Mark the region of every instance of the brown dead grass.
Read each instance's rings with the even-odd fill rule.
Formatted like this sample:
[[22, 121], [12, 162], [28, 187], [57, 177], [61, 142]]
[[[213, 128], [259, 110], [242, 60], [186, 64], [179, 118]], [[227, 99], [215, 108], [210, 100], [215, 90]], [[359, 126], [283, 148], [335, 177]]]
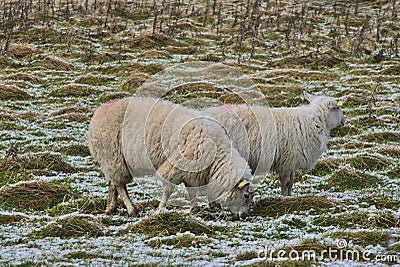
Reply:
[[0, 207], [4, 209], [31, 210], [38, 211], [45, 210], [73, 197], [75, 196], [68, 188], [52, 183], [43, 182], [43, 181], [34, 180], [32, 181], [25, 181], [10, 185], [5, 186], [0, 189]]
[[23, 91], [14, 85], [9, 85], [1, 83], [0, 84], [0, 100], [9, 100], [13, 99], [14, 100], [27, 100], [32, 98], [29, 94]]
[[76, 169], [70, 165], [64, 162], [60, 156], [61, 155], [46, 153], [41, 154], [36, 154], [27, 156], [19, 157], [15, 159], [9, 158], [0, 159], [0, 172], [5, 171], [31, 170], [38, 170], [36, 169], [45, 170], [50, 170], [66, 172], [68, 173], [76, 171]]
[[90, 108], [81, 106], [67, 106], [55, 112], [51, 113], [51, 116], [55, 116], [67, 114], [74, 113], [81, 113], [88, 114], [92, 113], [92, 110]]
[[30, 74], [21, 72], [19, 73], [11, 74], [6, 76], [6, 79], [10, 80], [19, 81], [21, 80], [26, 81], [32, 83], [42, 83], [43, 81], [40, 77]]
[[38, 237], [42, 238], [47, 237], [53, 237], [68, 238], [85, 236], [88, 237], [98, 237], [104, 235], [102, 223], [97, 219], [91, 216], [74, 214], [70, 216], [56, 220], [56, 221], [49, 224], [38, 231], [33, 232], [31, 235], [33, 237]]
[[99, 93], [98, 91], [88, 86], [79, 84], [72, 83], [65, 86], [63, 86], [54, 90], [50, 92], [49, 96], [58, 97], [77, 97], [90, 96], [90, 95]]
[[36, 48], [29, 45], [23, 44], [14, 44], [10, 46], [8, 52], [18, 59], [22, 59], [29, 58], [33, 56], [37, 53], [37, 49]]
[[180, 43], [165, 35], [157, 33], [145, 32], [139, 36], [133, 39], [131, 47], [134, 48], [149, 49], [160, 48], [168, 45], [172, 45], [177, 46], [175, 45], [181, 44]]
[[213, 226], [207, 226], [203, 224], [194, 218], [186, 214], [175, 212], [166, 212], [164, 213], [156, 214], [149, 217], [145, 218], [123, 230], [117, 234], [122, 235], [129, 233], [144, 234], [150, 236], [163, 236], [174, 235], [178, 233], [183, 233], [189, 231], [194, 234], [199, 235], [204, 234], [211, 235], [217, 230], [222, 230], [217, 227]]
[[44, 69], [58, 71], [71, 71], [75, 69], [73, 65], [59, 58], [51, 56], [47, 56], [42, 59], [40, 59], [33, 61], [31, 66], [34, 68]]
[[329, 200], [325, 198], [313, 196], [307, 197], [289, 198], [280, 198], [274, 199], [270, 198], [266, 199], [262, 199], [254, 204], [254, 210], [252, 215], [268, 217], [278, 217], [287, 214], [300, 211], [308, 211], [312, 209], [315, 211], [327, 210], [338, 206], [342, 203], [335, 201]]
[[140, 72], [135, 72], [129, 76], [122, 85], [121, 88], [122, 90], [130, 93], [134, 93], [138, 87], [142, 84], [150, 77], [148, 74]]

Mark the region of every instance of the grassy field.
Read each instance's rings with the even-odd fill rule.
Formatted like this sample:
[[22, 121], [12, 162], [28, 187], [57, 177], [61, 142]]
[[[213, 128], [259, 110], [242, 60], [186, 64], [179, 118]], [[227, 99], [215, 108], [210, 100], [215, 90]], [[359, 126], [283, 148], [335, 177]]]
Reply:
[[[360, 264], [373, 266], [400, 263], [400, 50], [400, 2], [396, 0], [362, 1], [270, 1], [170, 0], [166, 1], [92, 0], [0, 0], [0, 266], [6, 266], [161, 265], [189, 265], [300, 266], [319, 265], [330, 266]], [[306, 105], [302, 91], [333, 96], [347, 95], [348, 99], [343, 108], [347, 122], [345, 127], [333, 131], [328, 150], [311, 172], [295, 173], [294, 197], [281, 198], [278, 178], [271, 173], [257, 178], [256, 203], [251, 217], [243, 221], [234, 221], [226, 214], [207, 208], [204, 196], [200, 212], [189, 216], [189, 204], [182, 186], [173, 196], [172, 206], [165, 212], [155, 212], [161, 186], [151, 178], [137, 178], [128, 188], [140, 211], [139, 218], [129, 218], [121, 202], [116, 216], [105, 215], [107, 187], [104, 177], [95, 161], [91, 158], [87, 145], [88, 124], [95, 108], [109, 100], [132, 95], [147, 80], [157, 73], [183, 63], [194, 63], [199, 61], [219, 62], [247, 75], [265, 96], [271, 107]], [[241, 99], [213, 84], [202, 81], [170, 90], [164, 97], [178, 103], [189, 103], [192, 98], [207, 97], [226, 103], [239, 103]], [[6, 157], [6, 151], [14, 141], [19, 149], [17, 158]], [[301, 256], [311, 249], [318, 256], [316, 260]], [[330, 258], [327, 252], [335, 250]]]

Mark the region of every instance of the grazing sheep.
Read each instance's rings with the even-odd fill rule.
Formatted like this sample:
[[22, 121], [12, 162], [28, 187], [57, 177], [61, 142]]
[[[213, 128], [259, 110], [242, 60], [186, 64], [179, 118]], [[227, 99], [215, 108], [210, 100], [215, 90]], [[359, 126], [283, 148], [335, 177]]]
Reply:
[[109, 183], [107, 207], [106, 213], [111, 213], [115, 211], [117, 198], [120, 195], [131, 216], [136, 216], [138, 212], [130, 200], [126, 186], [135, 177], [155, 174], [156, 178], [163, 180], [163, 193], [159, 208], [165, 206], [176, 185], [184, 182], [189, 194], [191, 209], [196, 207], [196, 193], [200, 191], [205, 193], [211, 202], [219, 200], [224, 201], [233, 214], [241, 218], [246, 217], [251, 206], [254, 193], [253, 187], [249, 182], [252, 178], [251, 171], [246, 161], [232, 145], [224, 129], [213, 120], [205, 117], [199, 112], [169, 102], [150, 98], [133, 97], [120, 100], [115, 100], [105, 104], [96, 110], [89, 127], [89, 146], [92, 156], [99, 162], [101, 169]]
[[325, 152], [331, 130], [344, 125], [344, 116], [340, 107], [346, 99], [321, 96], [313, 96], [304, 92], [305, 98], [311, 103], [307, 106], [288, 108], [272, 108], [260, 106], [232, 105], [227, 105], [205, 109], [205, 114], [211, 115], [223, 125], [238, 151], [248, 162], [254, 174], [264, 173], [272, 170], [280, 176], [282, 195], [286, 196], [292, 193], [293, 178], [294, 172], [301, 169], [310, 170], [315, 166], [320, 156]]

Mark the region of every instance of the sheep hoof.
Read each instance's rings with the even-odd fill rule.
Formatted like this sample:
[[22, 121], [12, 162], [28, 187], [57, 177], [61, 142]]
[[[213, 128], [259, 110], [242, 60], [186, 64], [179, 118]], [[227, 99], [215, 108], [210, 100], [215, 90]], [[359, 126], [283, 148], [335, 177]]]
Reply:
[[109, 215], [115, 214], [116, 210], [116, 208], [107, 208], [105, 212], [108, 216]]
[[135, 208], [131, 210], [128, 210], [128, 215], [131, 217], [138, 217], [139, 211]]
[[209, 205], [210, 209], [215, 209], [222, 210], [222, 208], [221, 204], [214, 201], [215, 202], [210, 202]]

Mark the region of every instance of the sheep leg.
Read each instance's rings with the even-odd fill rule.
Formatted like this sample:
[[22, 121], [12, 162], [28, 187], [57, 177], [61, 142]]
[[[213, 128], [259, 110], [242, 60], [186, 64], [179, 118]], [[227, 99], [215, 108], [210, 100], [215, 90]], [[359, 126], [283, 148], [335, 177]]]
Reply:
[[289, 196], [289, 188], [290, 178], [290, 174], [280, 174], [279, 177], [280, 175], [281, 192], [282, 195], [285, 196]]
[[171, 183], [167, 182], [164, 182], [163, 185], [163, 194], [161, 199], [159, 205], [158, 209], [161, 209], [165, 207], [171, 194], [173, 193], [175, 187], [176, 186]]
[[107, 204], [106, 213], [109, 214], [113, 214], [116, 210], [117, 200], [118, 196], [118, 192], [114, 184], [110, 181], [109, 183], [108, 192]]
[[288, 196], [291, 196], [292, 194], [292, 188], [294, 181], [294, 174], [295, 173], [291, 172], [289, 178], [287, 188], [288, 186]]
[[216, 201], [213, 201], [210, 196], [208, 196], [208, 200], [209, 206], [211, 209], [217, 209], [222, 210], [222, 208], [221, 204]]
[[126, 185], [120, 185], [116, 187], [118, 193], [121, 197], [128, 211], [128, 215], [134, 217], [135, 217], [138, 215], [138, 211], [134, 205], [133, 204], [129, 197]]

